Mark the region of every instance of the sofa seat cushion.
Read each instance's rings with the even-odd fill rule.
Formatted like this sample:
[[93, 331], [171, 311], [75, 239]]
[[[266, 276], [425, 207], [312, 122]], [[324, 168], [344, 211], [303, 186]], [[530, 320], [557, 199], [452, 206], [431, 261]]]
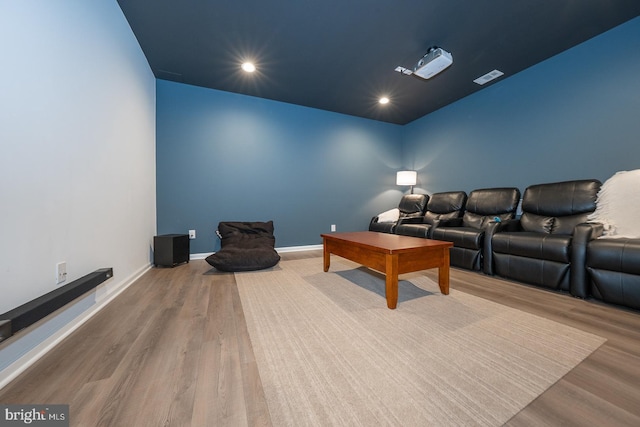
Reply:
[[544, 234], [533, 232], [499, 232], [494, 235], [492, 241], [492, 245], [494, 253], [504, 253], [524, 257], [570, 264], [570, 251], [571, 235], [562, 235]]
[[429, 232], [431, 228], [431, 224], [400, 224], [396, 226], [395, 233], [399, 235], [410, 236], [415, 237], [428, 238]]
[[640, 275], [640, 239], [626, 238], [621, 238], [611, 239], [603, 238], [593, 240], [589, 242], [587, 253], [587, 266], [592, 269], [598, 269], [614, 271], [627, 274]]
[[484, 241], [484, 230], [480, 230], [472, 227], [443, 227], [433, 229], [432, 238], [436, 240], [442, 240], [452, 242], [455, 247], [471, 249], [481, 249]]
[[381, 232], [386, 233], [393, 233], [395, 229], [396, 225], [396, 223], [395, 222], [391, 223], [387, 222], [371, 222], [369, 226], [369, 231]]

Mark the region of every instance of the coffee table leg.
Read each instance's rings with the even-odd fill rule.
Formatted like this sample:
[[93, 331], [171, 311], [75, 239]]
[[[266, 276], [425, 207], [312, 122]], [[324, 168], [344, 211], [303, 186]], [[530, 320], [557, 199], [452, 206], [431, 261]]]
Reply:
[[395, 309], [397, 305], [398, 297], [398, 255], [386, 255], [386, 269], [385, 273], [386, 279], [385, 281], [386, 289], [385, 288], [386, 293], [387, 305], [389, 309]]
[[323, 243], [323, 260], [324, 272], [328, 272], [330, 265], [330, 254], [326, 240], [324, 240]]
[[439, 285], [442, 295], [449, 295], [450, 273], [450, 255], [449, 248], [445, 248], [443, 251], [443, 261], [439, 268], [439, 272], [438, 277], [439, 281]]

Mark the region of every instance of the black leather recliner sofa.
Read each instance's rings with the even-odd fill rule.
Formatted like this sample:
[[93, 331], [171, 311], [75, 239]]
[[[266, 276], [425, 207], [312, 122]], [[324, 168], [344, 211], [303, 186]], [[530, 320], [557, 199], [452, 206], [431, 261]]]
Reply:
[[444, 192], [432, 194], [427, 204], [425, 214], [419, 217], [405, 218], [400, 220], [395, 230], [395, 233], [401, 235], [426, 238], [431, 238], [431, 230], [438, 225], [439, 221], [458, 218], [462, 215], [467, 197], [466, 193], [462, 191], [454, 191], [452, 192]]
[[[640, 238], [629, 232], [630, 237], [602, 237], [604, 226], [594, 221], [608, 216], [598, 216], [594, 213], [602, 184], [597, 180], [577, 180], [529, 186], [525, 191], [522, 200], [522, 217], [509, 220], [515, 210], [520, 192], [515, 188], [473, 190], [468, 197], [463, 191], [436, 193], [432, 195], [405, 195], [401, 201], [401, 219], [392, 223], [377, 223], [377, 216], [371, 220], [370, 230], [453, 242], [454, 246], [451, 250], [451, 265], [476, 270], [533, 285], [566, 292], [581, 298], [592, 298], [640, 311]], [[417, 213], [423, 201], [426, 208], [423, 214]], [[500, 221], [494, 221], [495, 216], [500, 217]]]
[[541, 287], [569, 292], [575, 296], [586, 298], [590, 292], [586, 275], [586, 247], [592, 227], [575, 227], [586, 222], [589, 214], [595, 210], [597, 194], [602, 183], [597, 180], [577, 180], [529, 186], [524, 193], [522, 203], [522, 215], [520, 219], [502, 222], [497, 225], [492, 240], [492, 254], [496, 275]]
[[425, 210], [429, 197], [427, 194], [409, 194], [407, 195], [403, 195], [398, 206], [399, 211], [399, 220], [394, 222], [380, 222], [378, 216], [374, 216], [371, 220], [369, 226], [369, 231], [389, 233], [394, 233], [398, 222], [405, 218], [417, 217], [421, 217]]
[[477, 271], [483, 270], [483, 260], [487, 254], [488, 261], [484, 269], [487, 274], [492, 274], [491, 251], [491, 238], [495, 228], [490, 226], [497, 218], [501, 221], [506, 221], [514, 218], [520, 198], [520, 191], [516, 188], [491, 188], [473, 190], [468, 196], [462, 218], [442, 221], [431, 231], [431, 239], [449, 241], [455, 244], [450, 251], [450, 261], [451, 265]]

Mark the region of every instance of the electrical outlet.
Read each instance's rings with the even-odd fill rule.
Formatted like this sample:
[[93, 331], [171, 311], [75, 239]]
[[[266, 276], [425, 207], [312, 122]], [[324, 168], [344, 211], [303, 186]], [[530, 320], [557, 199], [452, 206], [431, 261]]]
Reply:
[[331, 226], [331, 232], [335, 232], [336, 230], [336, 226], [337, 225], [333, 224]]
[[67, 280], [67, 275], [66, 262], [60, 262], [56, 264], [56, 283], [58, 284], [63, 282]]
[[189, 239], [195, 239], [196, 237], [196, 230], [189, 230]]

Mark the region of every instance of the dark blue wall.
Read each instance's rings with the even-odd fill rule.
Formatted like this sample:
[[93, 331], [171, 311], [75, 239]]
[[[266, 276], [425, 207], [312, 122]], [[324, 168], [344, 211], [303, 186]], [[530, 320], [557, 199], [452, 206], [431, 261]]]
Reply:
[[252, 97], [157, 80], [157, 225], [159, 234], [185, 232], [190, 229], [196, 229], [197, 238], [191, 242], [191, 253], [204, 253], [216, 250], [220, 247], [214, 233], [219, 221], [234, 221], [275, 220], [277, 247], [321, 244], [320, 233], [329, 232], [331, 224], [336, 224], [338, 231], [365, 230], [372, 215], [396, 204], [403, 189], [395, 186], [395, 172], [400, 168], [402, 127], [394, 125]]
[[618, 171], [640, 168], [640, 17], [518, 74], [496, 82], [485, 89], [405, 126], [403, 130], [403, 164], [419, 171], [419, 191], [428, 193], [457, 189], [468, 191], [481, 187], [515, 186], [523, 190], [530, 184], [586, 178], [605, 180]]
[[405, 167], [419, 170], [417, 192], [431, 192], [501, 186], [516, 186], [523, 190], [530, 184], [585, 178], [607, 179], [617, 171], [640, 168], [640, 17], [577, 47], [501, 81], [404, 127], [266, 100], [157, 80], [157, 233], [171, 233], [197, 229], [198, 237], [191, 245], [191, 253], [207, 253], [219, 248], [214, 232], [219, 220], [275, 220], [277, 247], [321, 244], [320, 233], [329, 231], [330, 224], [337, 224], [339, 231], [365, 230], [372, 215], [395, 206], [404, 189], [394, 186], [395, 171]]

